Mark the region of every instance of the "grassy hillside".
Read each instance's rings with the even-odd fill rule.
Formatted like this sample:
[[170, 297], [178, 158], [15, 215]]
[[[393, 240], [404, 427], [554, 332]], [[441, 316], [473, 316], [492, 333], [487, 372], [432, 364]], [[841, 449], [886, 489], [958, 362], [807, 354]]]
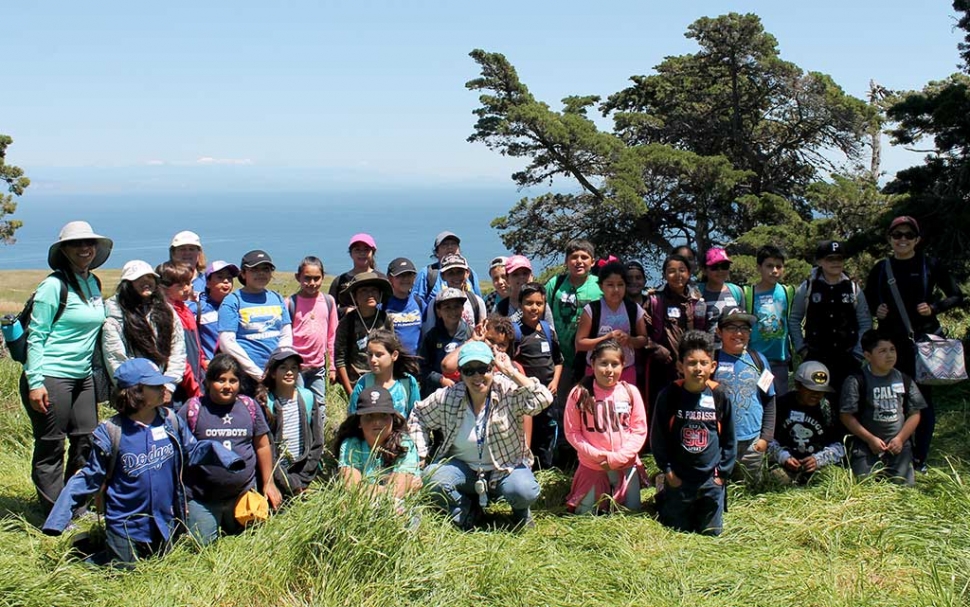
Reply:
[[[941, 409], [932, 470], [911, 490], [880, 482], [855, 483], [845, 470], [827, 470], [808, 488], [769, 487], [754, 494], [733, 486], [723, 537], [709, 538], [670, 532], [651, 517], [653, 489], [642, 492], [648, 512], [631, 516], [577, 517], [564, 515], [562, 503], [570, 478], [560, 473], [540, 473], [543, 494], [536, 510], [537, 530], [520, 535], [502, 531], [459, 533], [427, 510], [413, 532], [384, 505], [378, 506], [323, 483], [260, 528], [201, 549], [184, 539], [166, 559], [146, 561], [129, 573], [86, 567], [71, 556], [70, 537], [50, 538], [36, 530], [42, 521], [29, 476], [31, 430], [15, 390], [20, 367], [6, 359], [0, 363], [0, 566], [0, 605], [361, 605], [468, 606], [513, 605], [808, 605], [970, 605], [970, 489], [966, 481], [970, 468], [970, 386], [938, 390]], [[335, 389], [329, 403], [330, 435], [346, 404], [343, 392]], [[3, 279], [0, 298], [21, 292]], [[499, 521], [506, 510], [499, 506], [491, 512]], [[32, 283], [44, 275], [23, 275]], [[112, 275], [102, 272], [106, 288]]]

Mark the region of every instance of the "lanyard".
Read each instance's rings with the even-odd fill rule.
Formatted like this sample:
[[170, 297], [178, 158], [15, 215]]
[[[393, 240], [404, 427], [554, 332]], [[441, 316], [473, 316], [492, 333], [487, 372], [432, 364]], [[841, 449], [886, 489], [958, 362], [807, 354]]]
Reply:
[[491, 399], [491, 388], [486, 399], [483, 414], [483, 418], [481, 424], [476, 416], [474, 427], [480, 462], [483, 460], [484, 454], [485, 443], [487, 436], [487, 429], [489, 418]]

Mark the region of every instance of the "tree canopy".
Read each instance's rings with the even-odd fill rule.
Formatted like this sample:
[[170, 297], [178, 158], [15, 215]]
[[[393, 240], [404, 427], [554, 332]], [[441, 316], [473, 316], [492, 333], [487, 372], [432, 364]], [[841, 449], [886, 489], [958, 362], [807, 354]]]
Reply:
[[14, 233], [22, 225], [22, 221], [7, 218], [16, 211], [17, 205], [14, 196], [21, 196], [30, 183], [29, 179], [25, 177], [22, 169], [16, 166], [6, 164], [6, 150], [13, 142], [12, 138], [6, 135], [0, 134], [0, 177], [7, 185], [8, 194], [0, 194], [0, 242], [11, 244], [15, 242]]
[[[631, 86], [602, 100], [596, 94], [566, 97], [559, 111], [534, 98], [509, 61], [501, 54], [475, 50], [470, 55], [481, 68], [481, 76], [466, 83], [468, 89], [481, 92], [476, 125], [468, 141], [481, 142], [504, 155], [528, 159], [527, 167], [511, 176], [519, 186], [533, 187], [566, 181], [572, 185], [569, 193], [550, 193], [520, 200], [508, 214], [494, 222], [508, 248], [528, 255], [556, 255], [570, 237], [586, 237], [605, 252], [627, 256], [664, 253], [682, 242], [701, 249], [735, 240], [763, 223], [780, 222], [788, 231], [799, 230], [814, 217], [810, 186], [826, 173], [858, 162], [876, 114], [865, 102], [845, 94], [828, 75], [806, 71], [780, 58], [776, 39], [764, 30], [758, 16], [733, 14], [700, 19], [689, 27], [686, 36], [698, 42], [698, 53], [665, 58], [650, 76], [632, 76]], [[601, 131], [588, 115], [593, 108], [613, 120], [613, 132]]]
[[965, 277], [970, 271], [970, 258], [966, 255], [970, 242], [970, 130], [970, 0], [954, 0], [953, 7], [960, 15], [957, 26], [965, 32], [964, 41], [957, 45], [963, 62], [962, 73], [957, 73], [944, 80], [928, 82], [921, 90], [900, 94], [896, 103], [889, 108], [887, 116], [895, 125], [890, 133], [895, 143], [910, 146], [929, 140], [934, 146], [922, 164], [900, 171], [884, 190], [900, 197], [894, 212], [914, 215], [920, 223], [925, 245], [935, 254], [947, 260], [953, 269]]

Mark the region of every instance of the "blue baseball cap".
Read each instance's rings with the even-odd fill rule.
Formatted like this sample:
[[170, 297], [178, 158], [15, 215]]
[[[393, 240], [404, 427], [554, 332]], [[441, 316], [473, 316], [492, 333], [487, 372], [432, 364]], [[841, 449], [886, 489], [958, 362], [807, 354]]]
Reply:
[[459, 367], [463, 367], [468, 363], [477, 361], [487, 365], [492, 363], [494, 359], [493, 353], [490, 347], [483, 342], [479, 341], [471, 341], [464, 344], [459, 351], [458, 360]]
[[178, 379], [163, 375], [156, 364], [145, 358], [134, 358], [126, 361], [115, 371], [114, 376], [115, 382], [119, 388], [129, 388], [140, 384], [144, 385], [155, 386], [178, 383]]

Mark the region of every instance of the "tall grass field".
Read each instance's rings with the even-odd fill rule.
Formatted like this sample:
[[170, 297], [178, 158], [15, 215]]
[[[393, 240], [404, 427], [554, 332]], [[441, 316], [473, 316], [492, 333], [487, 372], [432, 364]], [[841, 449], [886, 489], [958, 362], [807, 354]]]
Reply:
[[[970, 604], [970, 384], [935, 390], [940, 417], [929, 471], [912, 490], [877, 481], [856, 482], [845, 469], [826, 469], [805, 488], [770, 484], [757, 490], [732, 485], [724, 535], [714, 538], [671, 532], [654, 520], [652, 487], [642, 491], [645, 511], [637, 515], [569, 516], [562, 506], [571, 478], [560, 472], [540, 472], [542, 495], [534, 511], [538, 528], [519, 534], [499, 528], [461, 534], [419, 502], [420, 522], [414, 529], [387, 504], [376, 504], [324, 481], [262, 525], [203, 549], [183, 538], [166, 558], [141, 562], [131, 571], [91, 568], [72, 553], [71, 533], [49, 538], [38, 531], [43, 519], [30, 480], [31, 430], [16, 389], [21, 367], [8, 359], [0, 360], [0, 605], [249, 606], [276, 605], [456, 606], [595, 605], [677, 606], [682, 605], [763, 606], [957, 606]], [[346, 396], [336, 388], [328, 402], [330, 437], [346, 406]], [[25, 296], [9, 279], [0, 283], [0, 298], [19, 306]], [[507, 510], [498, 505], [489, 512], [499, 522]], [[97, 521], [84, 521], [81, 529], [98, 528]]]

